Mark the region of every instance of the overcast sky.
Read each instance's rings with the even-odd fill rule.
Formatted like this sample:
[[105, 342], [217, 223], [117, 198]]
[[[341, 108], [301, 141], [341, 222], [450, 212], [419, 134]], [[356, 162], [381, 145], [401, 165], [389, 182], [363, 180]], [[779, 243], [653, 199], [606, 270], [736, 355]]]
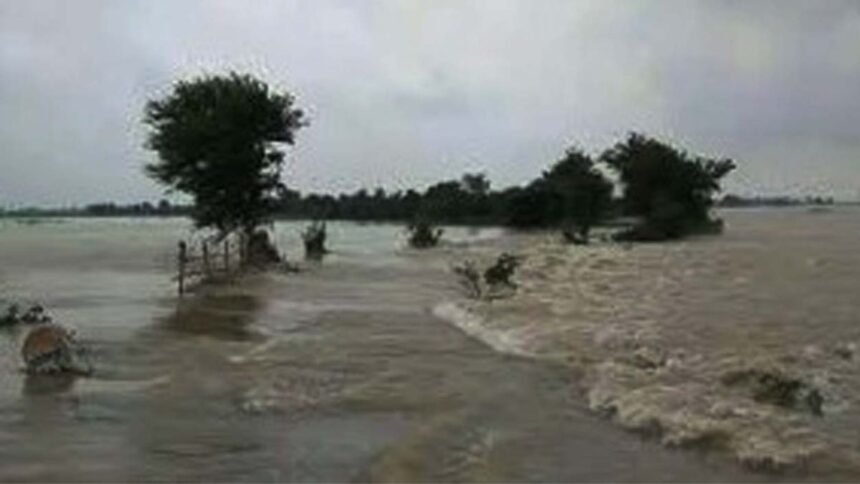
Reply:
[[860, 194], [860, 1], [575, 1], [569, 0], [401, 1], [176, 1], [0, 0], [0, 204], [64, 205], [112, 199], [123, 201], [159, 198], [161, 189], [143, 176], [141, 166], [153, 156], [141, 147], [146, 134], [140, 116], [146, 99], [164, 94], [175, 78], [208, 72], [247, 71], [296, 94], [298, 105], [309, 112], [312, 124], [300, 133], [285, 175], [288, 185], [302, 190], [339, 191], [380, 185], [390, 189], [424, 185], [469, 171], [485, 171], [498, 187], [531, 179], [573, 143], [595, 152], [634, 129], [676, 141], [694, 152], [735, 157], [741, 166], [728, 182], [729, 190], [802, 193], [820, 191], [854, 199]]

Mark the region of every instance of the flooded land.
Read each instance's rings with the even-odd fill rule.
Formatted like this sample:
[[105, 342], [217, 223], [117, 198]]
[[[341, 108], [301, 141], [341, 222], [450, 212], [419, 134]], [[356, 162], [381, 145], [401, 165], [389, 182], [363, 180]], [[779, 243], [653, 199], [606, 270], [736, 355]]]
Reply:
[[[548, 235], [510, 235], [497, 230], [448, 229], [445, 246], [420, 253], [402, 248], [402, 227], [391, 225], [330, 224], [331, 254], [322, 263], [302, 262], [301, 274], [251, 273], [230, 284], [202, 289], [178, 302], [173, 277], [176, 241], [190, 233], [185, 219], [61, 219], [35, 224], [0, 221], [0, 296], [3, 301], [41, 301], [58, 322], [74, 328], [91, 351], [97, 371], [85, 379], [25, 376], [18, 352], [23, 330], [9, 329], [0, 334], [0, 481], [706, 481], [853, 480], [860, 474], [855, 430], [859, 423], [856, 282], [860, 273], [860, 211], [839, 207], [825, 214], [797, 209], [727, 211], [725, 235], [665, 244], [569, 246]], [[515, 279], [520, 288], [511, 298], [479, 302], [465, 298], [449, 266], [466, 258], [488, 261], [505, 250], [526, 256]], [[279, 246], [298, 257], [302, 224], [278, 223]], [[788, 381], [784, 400], [772, 398], [758, 386]]]

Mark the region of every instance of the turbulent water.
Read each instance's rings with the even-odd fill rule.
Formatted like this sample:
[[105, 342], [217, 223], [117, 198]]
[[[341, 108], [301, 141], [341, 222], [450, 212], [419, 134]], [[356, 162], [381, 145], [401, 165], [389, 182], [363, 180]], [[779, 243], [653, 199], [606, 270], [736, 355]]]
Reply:
[[[419, 254], [402, 248], [402, 229], [390, 225], [330, 224], [331, 255], [321, 263], [303, 262], [301, 274], [260, 273], [177, 300], [172, 279], [176, 239], [190, 235], [182, 219], [71, 219], [32, 224], [0, 219], [0, 301], [40, 301], [60, 323], [73, 327], [92, 352], [97, 371], [90, 378], [26, 377], [17, 352], [25, 329], [0, 331], [0, 481], [126, 481], [130, 480], [373, 481], [681, 481], [772, 480], [778, 475], [750, 471], [732, 462], [734, 454], [775, 464], [835, 456], [812, 470], [809, 477], [855, 477], [853, 429], [857, 427], [855, 339], [853, 283], [860, 271], [854, 243], [860, 230], [860, 212], [819, 213], [762, 211], [729, 213], [725, 236], [670, 245], [565, 247], [550, 239], [448, 229], [448, 246]], [[505, 249], [527, 255], [514, 297], [482, 303], [465, 301], [449, 268], [464, 257], [490, 258]], [[726, 373], [770, 368], [792, 375], [824, 396], [822, 415], [754, 400], [743, 384], [722, 384]], [[298, 258], [300, 224], [277, 224], [279, 243]], [[630, 432], [622, 427], [657, 430], [667, 444], [707, 443], [705, 453], [663, 447], [659, 439]]]
[[[547, 238], [531, 237], [520, 245], [526, 260], [520, 276], [520, 290], [509, 300], [445, 306], [442, 313], [501, 350], [566, 363], [583, 375], [582, 383], [590, 408], [629, 428], [654, 434], [667, 445], [721, 450], [748, 467], [775, 470], [801, 470], [821, 476], [860, 476], [860, 357], [856, 346], [860, 341], [858, 286], [860, 279], [860, 211], [848, 207], [822, 213], [800, 209], [784, 210], [730, 211], [724, 214], [728, 228], [724, 236], [695, 239], [679, 243], [627, 246], [604, 244], [586, 248], [565, 246]], [[474, 251], [473, 257], [488, 258], [489, 254]]]

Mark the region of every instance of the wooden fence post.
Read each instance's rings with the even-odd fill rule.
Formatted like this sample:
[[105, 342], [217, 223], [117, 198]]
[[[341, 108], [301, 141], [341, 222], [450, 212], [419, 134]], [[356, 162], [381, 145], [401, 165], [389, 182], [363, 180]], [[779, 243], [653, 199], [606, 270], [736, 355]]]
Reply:
[[185, 284], [184, 284], [186, 264], [187, 260], [187, 246], [185, 242], [180, 240], [178, 243], [178, 293], [181, 297], [185, 291]]
[[208, 277], [212, 277], [210, 264], [208, 244], [205, 238], [202, 242], [202, 250], [203, 266], [204, 274]]
[[225, 273], [229, 273], [230, 268], [229, 263], [229, 237], [225, 237], [223, 244], [223, 249], [224, 267]]

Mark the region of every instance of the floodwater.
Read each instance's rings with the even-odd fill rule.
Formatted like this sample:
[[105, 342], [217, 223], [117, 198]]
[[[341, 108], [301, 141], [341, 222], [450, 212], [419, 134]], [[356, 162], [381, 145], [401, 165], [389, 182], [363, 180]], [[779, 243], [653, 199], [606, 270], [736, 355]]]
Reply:
[[[779, 479], [778, 475], [748, 471], [720, 452], [667, 448], [657, 439], [629, 431], [592, 412], [590, 392], [568, 361], [509, 355], [476, 331], [471, 335], [437, 315], [439, 308], [462, 298], [448, 266], [470, 247], [491, 252], [523, 243], [496, 231], [448, 230], [452, 246], [419, 254], [400, 248], [401, 228], [385, 225], [330, 224], [330, 244], [335, 252], [321, 263], [304, 262], [301, 274], [260, 273], [177, 300], [172, 276], [175, 241], [189, 234], [186, 221], [178, 219], [71, 219], [28, 225], [0, 219], [0, 301], [40, 301], [60, 323], [73, 327], [92, 352], [97, 371], [90, 378], [28, 377], [21, 372], [18, 351], [22, 330], [0, 332], [0, 481], [746, 481]], [[771, 213], [733, 215], [726, 241], [733, 247], [763, 236], [770, 244], [782, 243], [766, 229]], [[848, 309], [839, 305], [829, 317], [819, 311], [835, 306], [826, 296], [814, 296], [807, 316], [818, 318], [805, 330], [822, 335], [829, 324], [850, 325]], [[802, 264], [851, 278], [857, 274], [839, 258], [853, 256], [853, 247], [838, 252], [820, 242], [827, 256]], [[275, 226], [282, 246], [297, 250], [301, 224], [286, 223]], [[723, 312], [687, 315], [722, 319], [731, 326], [734, 314], [720, 295], [713, 301]], [[785, 221], [777, 215], [773, 230], [819, 240]], [[734, 236], [735, 218], [740, 228], [759, 232]], [[774, 278], [773, 285], [791, 286], [790, 280]], [[786, 320], [774, 330], [789, 331]]]
[[[698, 238], [675, 243], [634, 245], [598, 244], [587, 248], [567, 246], [547, 237], [532, 237], [517, 249], [527, 258], [520, 272], [520, 288], [512, 298], [489, 303], [477, 302], [446, 306], [441, 313], [501, 351], [551, 361], [560, 361], [584, 376], [580, 381], [590, 408], [627, 429], [649, 433], [668, 446], [718, 451], [750, 468], [807, 475], [819, 479], [860, 479], [860, 353], [860, 301], [857, 296], [860, 288], [860, 209], [840, 206], [829, 211], [798, 209], [733, 210], [724, 213], [728, 229], [722, 236]], [[487, 257], [479, 249], [472, 257]]]

